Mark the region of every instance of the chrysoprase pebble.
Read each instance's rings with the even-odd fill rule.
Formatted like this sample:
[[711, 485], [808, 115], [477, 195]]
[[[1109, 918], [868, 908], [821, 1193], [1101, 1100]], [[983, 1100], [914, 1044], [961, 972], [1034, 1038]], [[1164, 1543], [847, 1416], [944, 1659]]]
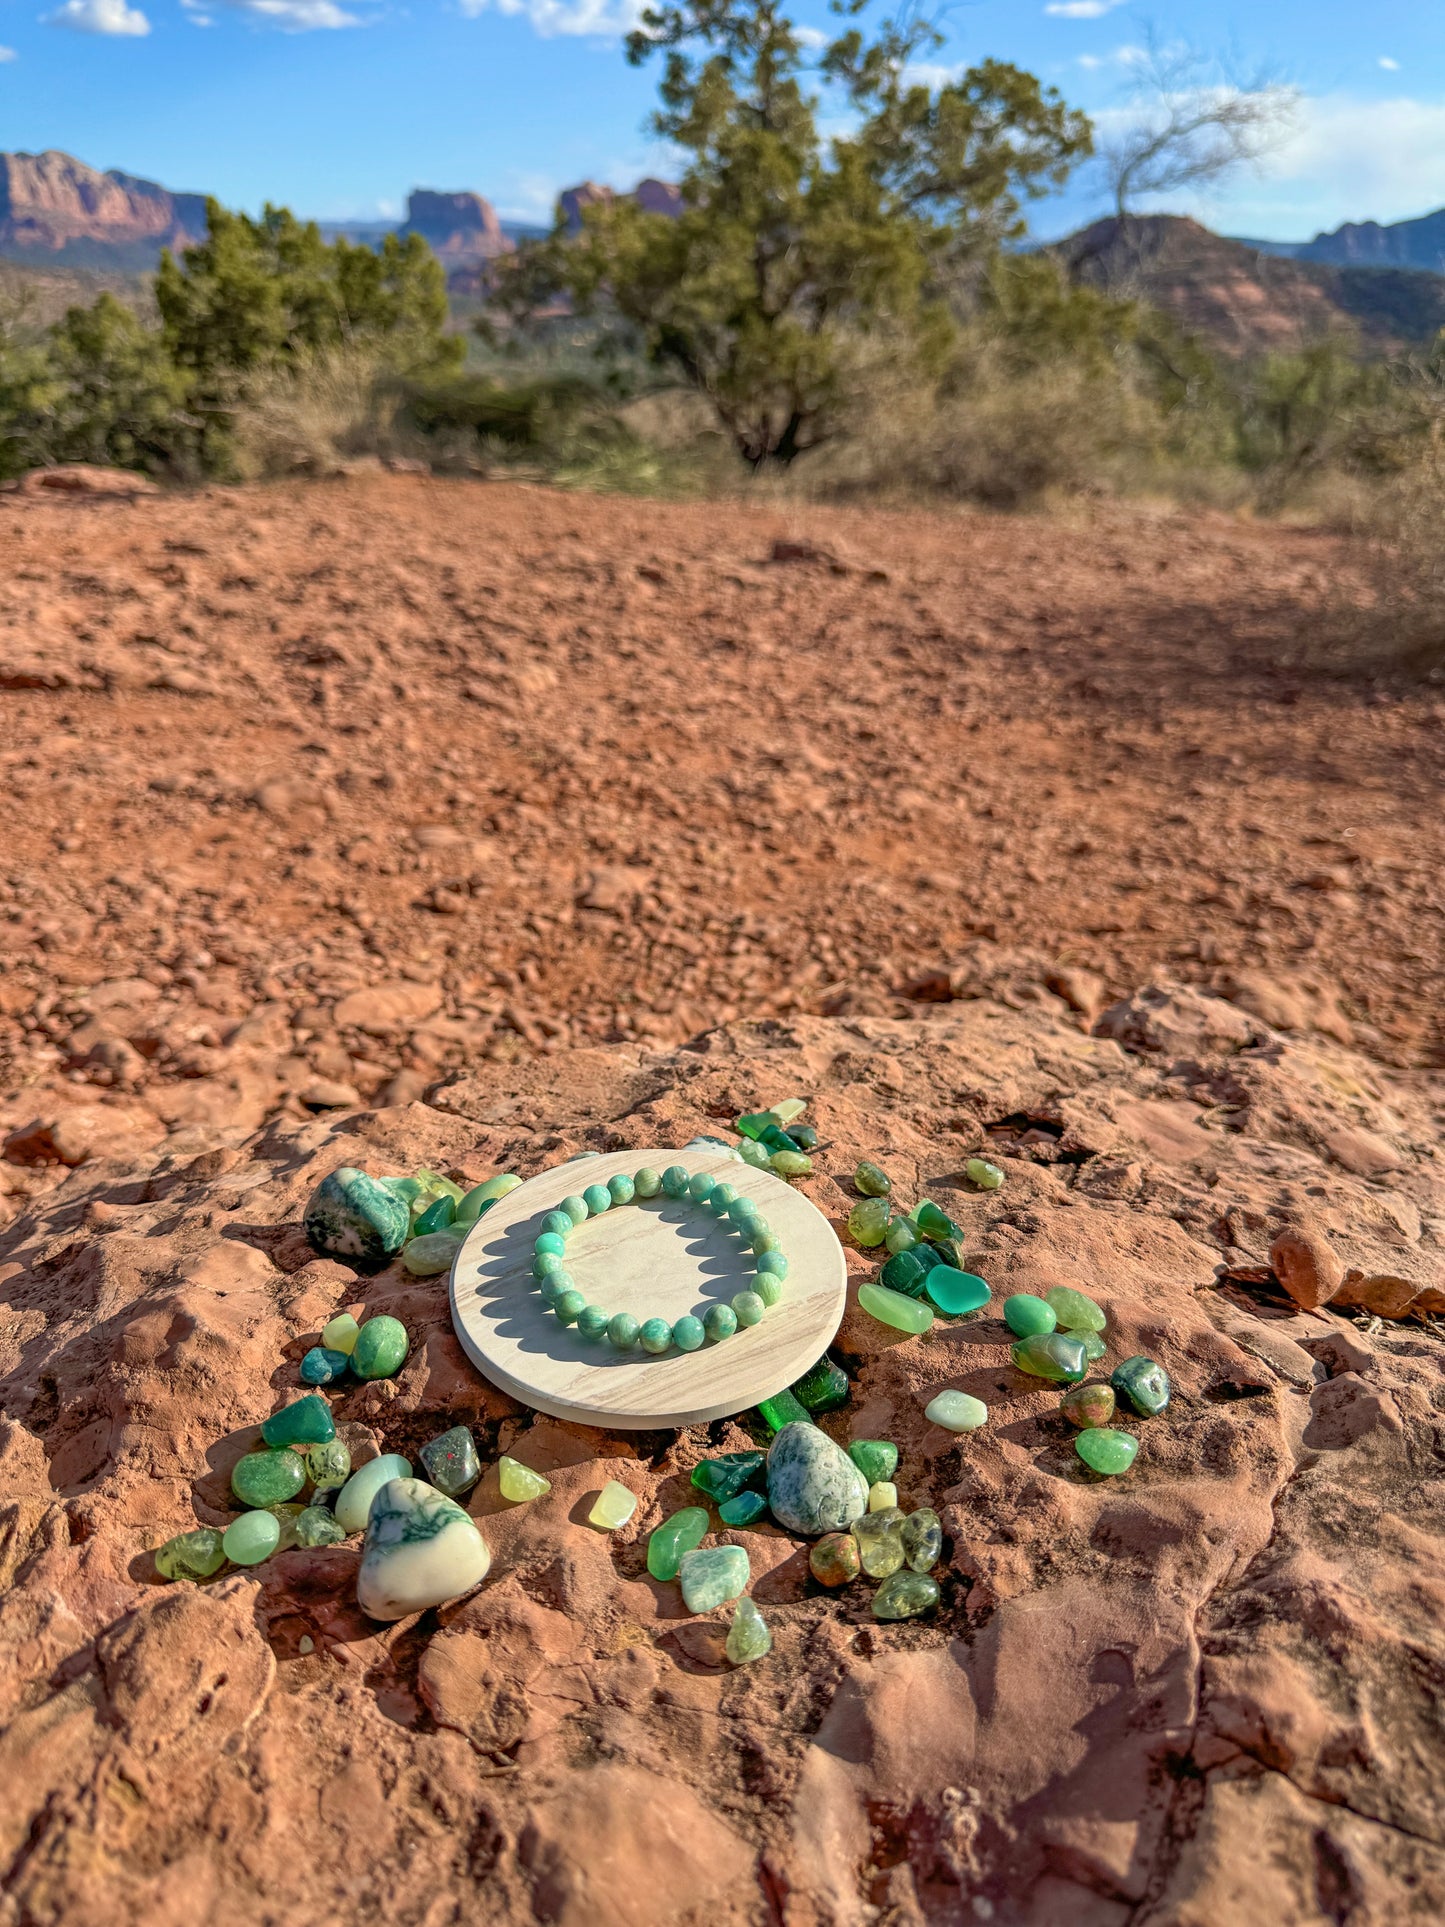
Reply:
[[294, 1401], [266, 1419], [261, 1426], [262, 1439], [270, 1446], [308, 1445], [330, 1441], [335, 1435], [335, 1427], [329, 1406], [318, 1394], [313, 1393]]
[[1058, 1322], [1057, 1317], [1051, 1306], [1042, 1298], [1032, 1294], [1020, 1293], [1009, 1297], [1003, 1302], [1002, 1310], [1005, 1323], [1020, 1338], [1053, 1332]]
[[874, 1513], [866, 1513], [852, 1522], [851, 1530], [859, 1546], [860, 1559], [863, 1571], [871, 1577], [883, 1578], [902, 1567], [905, 1559], [902, 1531], [904, 1515], [897, 1505]]
[[349, 1534], [364, 1529], [376, 1494], [389, 1480], [411, 1477], [412, 1464], [399, 1454], [383, 1454], [359, 1467], [345, 1483], [336, 1501], [335, 1514], [344, 1531]]
[[744, 1138], [737, 1148], [737, 1156], [741, 1162], [755, 1169], [768, 1169], [771, 1155], [763, 1145], [750, 1139]]
[[937, 1606], [940, 1596], [939, 1585], [930, 1575], [905, 1569], [894, 1573], [879, 1586], [872, 1603], [873, 1617], [885, 1621], [895, 1621], [917, 1617]]
[[758, 1608], [745, 1593], [738, 1599], [733, 1619], [725, 1643], [726, 1657], [736, 1666], [764, 1657], [771, 1650], [773, 1643], [772, 1633]]
[[891, 1179], [876, 1163], [863, 1159], [856, 1166], [854, 1176], [855, 1189], [865, 1197], [887, 1197], [891, 1191]]
[[245, 1455], [236, 1463], [231, 1476], [231, 1488], [236, 1498], [246, 1507], [260, 1509], [291, 1500], [307, 1481], [304, 1461], [291, 1449], [279, 1449], [254, 1452]]
[[839, 1409], [847, 1402], [850, 1390], [850, 1381], [840, 1365], [826, 1355], [791, 1387], [793, 1394], [808, 1413], [817, 1414]]
[[379, 1266], [400, 1251], [408, 1235], [410, 1213], [405, 1202], [359, 1169], [345, 1166], [327, 1176], [310, 1196], [304, 1215], [304, 1231], [311, 1246], [323, 1256]]
[[973, 1157], [968, 1160], [965, 1166], [965, 1174], [969, 1181], [982, 1189], [989, 1190], [997, 1189], [1004, 1181], [1005, 1174], [1002, 1168], [991, 1161], [978, 1157]]
[[1081, 1430], [1105, 1426], [1110, 1423], [1115, 1413], [1116, 1399], [1112, 1385], [1086, 1382], [1072, 1387], [1062, 1396], [1060, 1409], [1073, 1425]]
[[699, 1546], [711, 1526], [706, 1508], [691, 1506], [681, 1509], [664, 1520], [649, 1536], [647, 1551], [647, 1566], [652, 1578], [665, 1582], [676, 1578], [684, 1555]]
[[1064, 1383], [1077, 1383], [1085, 1377], [1088, 1361], [1083, 1343], [1073, 1336], [1055, 1331], [1047, 1334], [1036, 1334], [1018, 1341], [1010, 1348], [1012, 1360], [1021, 1371], [1055, 1382]]
[[498, 1486], [502, 1497], [512, 1503], [525, 1502], [542, 1495], [551, 1489], [551, 1482], [539, 1473], [506, 1454], [498, 1459]]
[[903, 1520], [901, 1535], [906, 1564], [915, 1572], [929, 1572], [936, 1563], [942, 1551], [942, 1527], [937, 1511], [924, 1506], [915, 1510]]
[[869, 1281], [860, 1287], [858, 1297], [859, 1306], [883, 1324], [912, 1335], [919, 1335], [931, 1329], [934, 1318], [933, 1308]]
[[589, 1523], [602, 1530], [615, 1530], [629, 1521], [637, 1507], [637, 1496], [626, 1486], [615, 1480], [608, 1480], [602, 1488], [588, 1515]]
[[200, 1580], [214, 1575], [226, 1561], [222, 1532], [212, 1527], [200, 1527], [175, 1536], [153, 1551], [152, 1555], [158, 1571], [168, 1580]]
[[334, 1437], [310, 1446], [305, 1455], [307, 1475], [318, 1490], [343, 1484], [351, 1471], [351, 1454], [348, 1444], [342, 1439]]
[[280, 1522], [269, 1510], [255, 1510], [244, 1513], [231, 1523], [221, 1541], [225, 1556], [235, 1564], [248, 1566], [259, 1563], [277, 1550], [281, 1534]]
[[384, 1315], [368, 1319], [361, 1326], [351, 1357], [352, 1368], [358, 1377], [369, 1380], [385, 1379], [394, 1375], [405, 1361], [409, 1349], [405, 1327], [396, 1318]]
[[1071, 1332], [1104, 1331], [1107, 1322], [1105, 1314], [1100, 1306], [1084, 1293], [1068, 1287], [1053, 1287], [1044, 1294], [1045, 1300], [1055, 1313], [1059, 1326]]
[[976, 1311], [988, 1303], [991, 1297], [991, 1288], [980, 1276], [947, 1265], [938, 1265], [925, 1273], [923, 1281], [926, 1293], [939, 1310], [950, 1316], [959, 1316]]
[[349, 1359], [360, 1328], [357, 1320], [350, 1313], [343, 1313], [331, 1318], [321, 1332], [321, 1347], [341, 1353]]
[[369, 1513], [363, 1554], [357, 1580], [357, 1600], [363, 1611], [376, 1620], [392, 1621], [464, 1594], [484, 1578], [491, 1564], [490, 1552], [475, 1523], [457, 1503], [421, 1480], [398, 1477], [381, 1486]]
[[726, 1526], [739, 1527], [753, 1523], [768, 1510], [768, 1501], [762, 1493], [754, 1491], [744, 1491], [720, 1503], [718, 1507], [719, 1517]]
[[1075, 1449], [1081, 1459], [1095, 1472], [1103, 1476], [1116, 1476], [1128, 1470], [1137, 1456], [1138, 1440], [1129, 1434], [1104, 1427], [1093, 1427], [1080, 1432], [1075, 1441]]
[[1110, 1383], [1116, 1393], [1140, 1416], [1159, 1415], [1167, 1406], [1171, 1396], [1171, 1383], [1165, 1367], [1144, 1355], [1135, 1355], [1121, 1362], [1111, 1375]]
[[427, 1480], [438, 1490], [450, 1497], [456, 1497], [470, 1489], [480, 1476], [481, 1469], [475, 1444], [469, 1428], [458, 1424], [422, 1446], [419, 1455]]
[[925, 1407], [925, 1418], [947, 1430], [957, 1433], [966, 1433], [981, 1428], [988, 1420], [988, 1409], [985, 1403], [974, 1396], [955, 1390], [946, 1390], [936, 1395]]
[[766, 1477], [767, 1454], [759, 1449], [722, 1454], [702, 1460], [693, 1469], [690, 1480], [693, 1487], [717, 1501], [728, 1499], [750, 1484], [762, 1481]]
[[869, 1487], [868, 1498], [868, 1512], [878, 1512], [898, 1508], [898, 1493], [896, 1484], [892, 1481], [877, 1481]]
[[296, 1522], [296, 1538], [299, 1545], [312, 1549], [342, 1542], [347, 1534], [331, 1510], [323, 1506], [314, 1505], [303, 1508]]
[[849, 1583], [860, 1575], [862, 1569], [858, 1543], [851, 1532], [833, 1532], [817, 1540], [809, 1549], [809, 1565], [812, 1576], [825, 1586], [836, 1587]]
[[787, 1529], [809, 1538], [849, 1526], [867, 1510], [867, 1486], [857, 1466], [827, 1435], [809, 1421], [786, 1424], [774, 1438], [769, 1449], [767, 1472], [769, 1504], [776, 1519]]
[[847, 1221], [847, 1231], [856, 1243], [866, 1248], [876, 1247], [884, 1242], [891, 1211], [887, 1198], [867, 1196], [853, 1207]]
[[872, 1440], [856, 1440], [848, 1445], [847, 1452], [870, 1487], [880, 1481], [892, 1479], [898, 1464], [899, 1453], [897, 1445], [890, 1441]]
[[746, 1550], [739, 1546], [725, 1545], [711, 1548], [691, 1550], [684, 1554], [680, 1562], [679, 1575], [684, 1603], [691, 1613], [707, 1612], [738, 1597], [746, 1587], [750, 1574], [750, 1563]]

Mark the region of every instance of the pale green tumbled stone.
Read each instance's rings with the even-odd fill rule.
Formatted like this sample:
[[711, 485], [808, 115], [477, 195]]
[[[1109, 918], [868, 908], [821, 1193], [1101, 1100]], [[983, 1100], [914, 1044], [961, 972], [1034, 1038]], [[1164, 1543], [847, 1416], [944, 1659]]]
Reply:
[[325, 1349], [341, 1353], [350, 1358], [360, 1328], [356, 1319], [350, 1313], [342, 1313], [331, 1319], [324, 1327], [321, 1334], [321, 1345]]
[[939, 1604], [940, 1592], [938, 1584], [930, 1575], [909, 1570], [900, 1570], [888, 1577], [875, 1593], [872, 1608], [875, 1619], [893, 1621], [917, 1617]]
[[454, 1231], [448, 1229], [425, 1233], [410, 1240], [402, 1253], [402, 1265], [412, 1276], [423, 1277], [437, 1276], [450, 1269], [463, 1241]]
[[991, 1190], [999, 1188], [1004, 1181], [1005, 1174], [1002, 1168], [991, 1161], [978, 1157], [968, 1159], [965, 1168], [965, 1174], [969, 1181], [982, 1189]]
[[738, 1598], [733, 1620], [725, 1642], [726, 1657], [735, 1665], [740, 1665], [765, 1656], [772, 1649], [773, 1639], [771, 1631], [752, 1599], [744, 1594]]
[[741, 1144], [737, 1147], [741, 1160], [752, 1168], [767, 1169], [770, 1163], [770, 1154], [764, 1146], [751, 1139], [744, 1139]]
[[501, 1496], [512, 1503], [522, 1503], [543, 1495], [551, 1489], [551, 1482], [539, 1473], [504, 1454], [498, 1461], [498, 1483]]
[[520, 1186], [523, 1180], [514, 1173], [500, 1173], [483, 1182], [467, 1193], [464, 1199], [474, 1197], [483, 1202], [495, 1202]]
[[301, 1546], [314, 1549], [342, 1542], [346, 1536], [344, 1529], [331, 1511], [322, 1506], [315, 1505], [303, 1508], [296, 1522], [296, 1540]]
[[408, 1340], [405, 1328], [399, 1320], [386, 1314], [367, 1319], [361, 1327], [351, 1355], [352, 1369], [358, 1377], [369, 1380], [389, 1378], [400, 1369], [408, 1354]]
[[602, 1530], [616, 1530], [630, 1520], [637, 1507], [637, 1495], [619, 1481], [609, 1480], [602, 1488], [588, 1516], [590, 1524]]
[[280, 1529], [277, 1551], [289, 1550], [299, 1543], [298, 1522], [307, 1508], [300, 1503], [290, 1502], [269, 1508], [278, 1521]]
[[411, 1477], [412, 1465], [406, 1458], [396, 1454], [383, 1454], [358, 1468], [345, 1483], [336, 1501], [336, 1518], [347, 1534], [364, 1530], [376, 1493], [392, 1479]]
[[1107, 1321], [1104, 1311], [1095, 1301], [1080, 1291], [1065, 1287], [1055, 1287], [1044, 1293], [1045, 1301], [1054, 1312], [1060, 1327], [1074, 1333], [1104, 1331]]
[[255, 1510], [244, 1513], [230, 1524], [222, 1538], [222, 1545], [226, 1557], [236, 1564], [249, 1566], [259, 1563], [277, 1550], [281, 1535], [281, 1524], [271, 1511]]
[[397, 1478], [385, 1483], [377, 1493], [367, 1521], [365, 1546], [357, 1580], [357, 1600], [363, 1611], [376, 1620], [392, 1621], [464, 1594], [486, 1577], [492, 1555], [476, 1525], [457, 1503], [421, 1480]]
[[173, 1537], [152, 1553], [157, 1570], [168, 1580], [186, 1579], [197, 1580], [213, 1576], [226, 1562], [222, 1533], [215, 1528], [200, 1527]]
[[868, 1495], [868, 1510], [871, 1514], [898, 1508], [898, 1491], [896, 1483], [890, 1480], [881, 1480], [870, 1485]]
[[891, 1207], [886, 1198], [867, 1196], [851, 1209], [847, 1222], [847, 1231], [854, 1241], [865, 1248], [872, 1248], [884, 1243], [891, 1214]]
[[967, 1433], [982, 1427], [988, 1420], [988, 1409], [984, 1402], [973, 1396], [956, 1390], [947, 1390], [936, 1395], [925, 1408], [925, 1417], [943, 1428], [956, 1433]]
[[902, 1534], [904, 1515], [896, 1505], [880, 1511], [867, 1513], [853, 1520], [851, 1530], [859, 1546], [860, 1560], [864, 1572], [875, 1578], [884, 1578], [904, 1565], [905, 1555]]
[[770, 1113], [780, 1126], [785, 1126], [804, 1114], [807, 1108], [807, 1100], [799, 1097], [794, 1097], [782, 1100], [770, 1107]]
[[750, 1562], [746, 1550], [740, 1546], [728, 1545], [689, 1551], [681, 1558], [679, 1574], [684, 1602], [691, 1613], [707, 1612], [738, 1597], [747, 1585], [750, 1574]]
[[1083, 1430], [1075, 1440], [1075, 1448], [1078, 1455], [1093, 1471], [1103, 1476], [1117, 1476], [1131, 1467], [1138, 1453], [1138, 1440], [1131, 1435], [1105, 1427], [1096, 1427]]
[[866, 1511], [868, 1486], [857, 1466], [822, 1430], [808, 1421], [786, 1423], [773, 1438], [768, 1454], [768, 1497], [775, 1518], [787, 1529], [810, 1538], [845, 1528]]
[[913, 1249], [920, 1241], [917, 1231], [909, 1219], [903, 1216], [897, 1216], [890, 1220], [885, 1234], [884, 1243], [891, 1256]]
[[813, 1167], [812, 1159], [804, 1152], [797, 1150], [780, 1150], [774, 1152], [769, 1159], [769, 1165], [776, 1174], [785, 1178], [801, 1177], [811, 1174]]
[[933, 1308], [887, 1288], [868, 1282], [860, 1287], [858, 1297], [860, 1307], [885, 1325], [910, 1334], [919, 1335], [931, 1329], [934, 1319]]
[[857, 1164], [854, 1175], [854, 1187], [863, 1197], [882, 1198], [889, 1196], [892, 1187], [890, 1178], [877, 1164], [864, 1159]]

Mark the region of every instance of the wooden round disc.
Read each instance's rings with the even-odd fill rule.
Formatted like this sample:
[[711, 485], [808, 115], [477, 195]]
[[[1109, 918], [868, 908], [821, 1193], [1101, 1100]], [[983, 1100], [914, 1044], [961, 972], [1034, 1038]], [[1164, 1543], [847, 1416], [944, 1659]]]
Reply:
[[[770, 1173], [699, 1147], [686, 1150], [636, 1150], [576, 1160], [531, 1178], [492, 1207], [473, 1227], [453, 1264], [450, 1285], [454, 1324], [466, 1354], [491, 1381], [530, 1407], [558, 1418], [616, 1430], [684, 1427], [737, 1413], [790, 1386], [820, 1358], [839, 1326], [845, 1305], [846, 1259], [832, 1228], [810, 1200]], [[756, 1201], [790, 1261], [782, 1296], [757, 1325], [691, 1353], [620, 1352], [561, 1324], [543, 1303], [530, 1269], [543, 1215], [586, 1186], [649, 1166], [659, 1172], [674, 1163], [725, 1180]], [[588, 1303], [639, 1318], [695, 1316], [753, 1286], [756, 1275], [751, 1254], [736, 1232], [695, 1204], [658, 1195], [587, 1220], [568, 1239], [567, 1266]]]

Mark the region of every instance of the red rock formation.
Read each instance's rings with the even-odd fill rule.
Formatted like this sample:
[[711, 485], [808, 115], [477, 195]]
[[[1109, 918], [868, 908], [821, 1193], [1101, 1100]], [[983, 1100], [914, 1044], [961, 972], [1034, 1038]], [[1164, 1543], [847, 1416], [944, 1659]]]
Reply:
[[512, 251], [515, 244], [503, 231], [494, 207], [480, 195], [467, 191], [451, 193], [420, 189], [413, 191], [408, 200], [408, 219], [400, 232], [420, 234], [448, 268], [472, 265]]
[[173, 193], [154, 183], [116, 171], [102, 173], [57, 150], [37, 154], [0, 153], [0, 256], [23, 261], [62, 259], [69, 264], [138, 269], [154, 266], [163, 247], [182, 247], [200, 241], [206, 232], [205, 203], [202, 195]]

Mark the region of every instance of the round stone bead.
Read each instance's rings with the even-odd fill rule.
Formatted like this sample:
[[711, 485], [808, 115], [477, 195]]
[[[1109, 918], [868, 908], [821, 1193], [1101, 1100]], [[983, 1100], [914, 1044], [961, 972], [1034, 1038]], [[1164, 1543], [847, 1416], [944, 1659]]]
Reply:
[[569, 1326], [575, 1323], [586, 1306], [586, 1301], [581, 1293], [573, 1289], [562, 1292], [553, 1302], [552, 1309], [561, 1324]]
[[613, 1205], [622, 1206], [633, 1202], [635, 1195], [635, 1184], [632, 1177], [624, 1173], [617, 1173], [608, 1180], [608, 1188]]
[[714, 1304], [708, 1308], [703, 1321], [706, 1336], [714, 1342], [719, 1342], [736, 1333], [738, 1326], [737, 1316], [730, 1305]]
[[708, 1199], [715, 1186], [715, 1181], [709, 1173], [698, 1173], [688, 1178], [687, 1195], [693, 1202], [701, 1204]]
[[767, 1308], [765, 1302], [758, 1292], [745, 1290], [735, 1295], [730, 1303], [739, 1327], [749, 1327], [757, 1325], [761, 1320]]
[[609, 1209], [613, 1201], [610, 1189], [606, 1186], [599, 1184], [593, 1184], [586, 1187], [582, 1195], [588, 1209], [589, 1216], [599, 1216]]
[[781, 1281], [789, 1275], [789, 1261], [779, 1249], [764, 1252], [757, 1257], [756, 1270], [759, 1275], [771, 1274]]
[[634, 1175], [635, 1196], [642, 1199], [650, 1199], [658, 1195], [661, 1189], [661, 1178], [659, 1173], [649, 1167], [644, 1167]]
[[248, 1453], [238, 1461], [231, 1474], [231, 1487], [235, 1496], [244, 1506], [261, 1509], [291, 1500], [307, 1481], [304, 1460], [289, 1448]]
[[726, 1216], [737, 1195], [735, 1188], [726, 1182], [718, 1182], [713, 1188], [704, 1201], [704, 1208], [713, 1215], [721, 1218]]
[[281, 1537], [281, 1523], [272, 1512], [261, 1510], [245, 1512], [228, 1527], [222, 1539], [222, 1547], [227, 1558], [235, 1564], [249, 1566], [259, 1563], [277, 1550]]
[[758, 1273], [754, 1290], [765, 1306], [770, 1307], [778, 1302], [782, 1294], [781, 1280], [773, 1273]]
[[753, 1219], [760, 1217], [759, 1209], [754, 1200], [746, 1196], [735, 1196], [728, 1206], [727, 1215], [730, 1222], [740, 1228]]
[[305, 1462], [307, 1472], [314, 1486], [319, 1489], [344, 1483], [351, 1473], [351, 1451], [343, 1439], [334, 1438], [327, 1441], [313, 1444], [306, 1453]]
[[1089, 1468], [1103, 1477], [1116, 1476], [1128, 1470], [1133, 1464], [1138, 1452], [1138, 1440], [1129, 1434], [1104, 1427], [1092, 1427], [1081, 1432], [1075, 1441], [1076, 1452]]
[[580, 1334], [589, 1339], [599, 1339], [607, 1335], [611, 1320], [610, 1315], [602, 1308], [588, 1304], [577, 1317], [577, 1328]]
[[389, 1379], [402, 1367], [408, 1354], [409, 1342], [404, 1325], [394, 1317], [383, 1315], [366, 1320], [362, 1325], [351, 1356], [352, 1369], [358, 1377], [369, 1380]]
[[559, 1210], [565, 1213], [574, 1227], [586, 1220], [589, 1214], [585, 1198], [576, 1194], [570, 1194], [562, 1200]]
[[1012, 1295], [1005, 1300], [1002, 1308], [1005, 1324], [1020, 1338], [1053, 1332], [1057, 1324], [1057, 1316], [1052, 1307], [1043, 1299], [1032, 1294], [1021, 1293]]
[[758, 1219], [753, 1221], [750, 1227], [749, 1247], [753, 1254], [758, 1257], [780, 1249], [780, 1241], [776, 1232], [762, 1220]]
[[637, 1342], [640, 1330], [639, 1321], [629, 1313], [620, 1313], [613, 1316], [607, 1327], [607, 1334], [609, 1342], [615, 1350], [624, 1351], [631, 1349]]
[[554, 1251], [549, 1250], [535, 1254], [532, 1263], [532, 1274], [540, 1281], [552, 1274], [565, 1270], [565, 1258]]
[[688, 1189], [689, 1175], [685, 1168], [679, 1165], [665, 1167], [661, 1179], [662, 1190], [668, 1197], [681, 1198]]
[[565, 1236], [549, 1229], [538, 1236], [534, 1244], [534, 1251], [537, 1255], [554, 1254], [561, 1258], [565, 1258], [566, 1250]]
[[553, 1233], [561, 1237], [564, 1241], [574, 1227], [574, 1221], [568, 1212], [560, 1209], [547, 1212], [542, 1221], [544, 1233]]
[[668, 1350], [672, 1343], [672, 1327], [668, 1321], [659, 1317], [653, 1317], [644, 1321], [639, 1330], [638, 1339], [643, 1350], [654, 1355], [660, 1355]]
[[708, 1335], [702, 1321], [691, 1315], [685, 1315], [674, 1323], [672, 1330], [672, 1342], [682, 1352], [692, 1352], [700, 1348]]

